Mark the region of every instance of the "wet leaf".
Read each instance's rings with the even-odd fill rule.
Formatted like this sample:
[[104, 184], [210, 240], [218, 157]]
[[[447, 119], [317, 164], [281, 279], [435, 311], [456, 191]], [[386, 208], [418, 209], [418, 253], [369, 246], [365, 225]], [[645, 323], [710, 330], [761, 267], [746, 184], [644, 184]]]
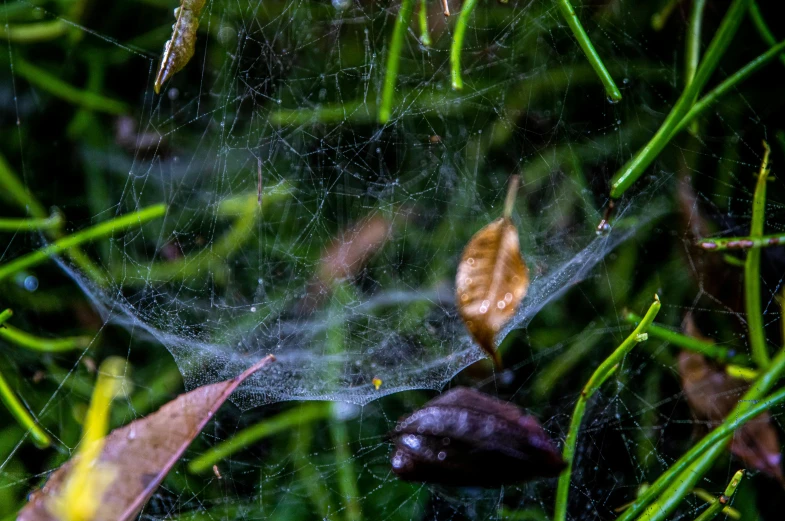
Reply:
[[[191, 442], [223, 403], [240, 384], [252, 374], [275, 359], [268, 356], [238, 376], [230, 380], [200, 387], [182, 395], [161, 407], [158, 411], [112, 431], [104, 440], [104, 446], [98, 461], [103, 468], [112, 469], [115, 477], [103, 492], [98, 509], [91, 521], [125, 521], [134, 518]], [[66, 483], [75, 464], [75, 457], [52, 473], [43, 488], [31, 494], [28, 504], [20, 511], [17, 521], [59, 521], [50, 508]]]
[[182, 0], [180, 7], [174, 10], [176, 20], [172, 27], [172, 35], [165, 45], [154, 87], [156, 94], [160, 93], [162, 85], [185, 66], [194, 55], [197, 32], [199, 25], [199, 16], [207, 0]]
[[518, 233], [506, 209], [505, 216], [484, 227], [474, 235], [465, 248], [458, 266], [456, 281], [456, 300], [459, 313], [471, 335], [477, 342], [493, 359], [497, 366], [501, 366], [495, 344], [495, 337], [503, 325], [513, 317], [518, 305], [526, 294], [529, 283], [529, 274], [520, 252]]
[[[679, 356], [679, 372], [682, 379], [682, 386], [691, 410], [696, 419], [712, 429], [721, 423], [736, 405], [749, 386], [745, 381], [729, 376], [723, 366], [711, 362], [702, 355], [694, 352], [682, 351]], [[731, 452], [749, 468], [758, 470], [775, 479], [785, 486], [785, 480], [781, 466], [781, 449], [777, 433], [772, 425], [769, 413], [765, 412], [740, 428], [733, 437], [730, 447]]]
[[462, 486], [495, 487], [545, 477], [555, 477], [565, 468], [566, 464], [537, 420], [513, 405], [469, 388], [456, 388], [432, 400], [410, 415], [401, 419], [391, 434], [395, 446], [391, 459], [393, 472], [404, 480]]

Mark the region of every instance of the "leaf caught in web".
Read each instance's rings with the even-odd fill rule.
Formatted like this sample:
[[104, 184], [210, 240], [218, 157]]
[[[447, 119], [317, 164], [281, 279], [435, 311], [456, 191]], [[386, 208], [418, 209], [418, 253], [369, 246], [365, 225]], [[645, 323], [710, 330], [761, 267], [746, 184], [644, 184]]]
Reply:
[[[274, 360], [273, 356], [267, 356], [238, 376], [230, 380], [200, 387], [181, 395], [163, 406], [156, 412], [116, 429], [106, 436], [99, 460], [103, 467], [112, 469], [115, 478], [104, 490], [97, 510], [92, 521], [124, 521], [134, 518], [191, 442], [201, 431], [217, 410], [238, 386], [251, 375]], [[76, 460], [72, 459], [51, 474], [43, 488], [31, 494], [28, 504], [20, 511], [17, 521], [55, 521], [59, 518], [53, 514], [51, 507], [67, 482]]]
[[521, 256], [517, 230], [510, 217], [518, 181], [515, 175], [510, 183], [504, 216], [484, 227], [472, 237], [463, 252], [458, 267], [456, 281], [456, 300], [459, 313], [471, 335], [493, 359], [497, 367], [501, 366], [495, 343], [495, 337], [503, 325], [513, 317], [518, 305], [526, 294], [529, 284], [528, 270]]
[[182, 0], [181, 6], [174, 11], [176, 20], [172, 27], [171, 39], [166, 42], [154, 86], [156, 94], [160, 93], [162, 85], [185, 66], [194, 55], [197, 30], [199, 25], [199, 16], [207, 0]]
[[395, 444], [391, 460], [393, 472], [404, 480], [446, 484], [446, 485], [492, 487], [546, 477], [555, 477], [566, 467], [565, 463], [536, 418], [525, 414], [520, 408], [470, 388], [458, 387], [432, 400], [407, 417], [401, 419], [391, 435]]
[[[698, 420], [704, 422], [711, 428], [718, 426], [736, 405], [749, 386], [745, 381], [732, 377], [718, 364], [711, 363], [702, 355], [694, 352], [682, 351], [679, 355], [679, 372], [682, 379], [682, 386], [691, 410]], [[734, 435], [730, 447], [732, 454], [741, 460], [747, 467], [758, 470], [775, 479], [785, 486], [785, 480], [781, 466], [781, 449], [777, 434], [771, 423], [771, 418], [768, 412], [764, 412], [753, 420], [746, 423]]]

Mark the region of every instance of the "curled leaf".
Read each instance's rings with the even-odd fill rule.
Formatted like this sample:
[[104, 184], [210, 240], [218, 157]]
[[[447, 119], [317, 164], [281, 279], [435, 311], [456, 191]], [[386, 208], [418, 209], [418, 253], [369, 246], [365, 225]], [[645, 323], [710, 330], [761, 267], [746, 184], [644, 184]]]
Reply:
[[[217, 410], [238, 386], [252, 374], [275, 359], [271, 354], [234, 379], [200, 387], [180, 396], [161, 407], [158, 411], [115, 430], [105, 437], [97, 462], [103, 468], [111, 468], [116, 478], [108, 484], [97, 499], [98, 505], [90, 521], [126, 521], [134, 518], [194, 438], [201, 431]], [[30, 495], [29, 502], [20, 512], [17, 521], [62, 521], [63, 517], [52, 512], [58, 510], [56, 504], [74, 469], [79, 464], [77, 455], [52, 473], [44, 487]]]
[[[682, 381], [682, 386], [691, 410], [698, 421], [704, 422], [710, 429], [720, 424], [736, 405], [749, 386], [747, 382], [730, 376], [724, 368], [707, 360], [702, 354], [683, 351], [679, 355], [679, 371]], [[780, 443], [768, 412], [764, 412], [753, 420], [744, 424], [734, 435], [730, 447], [731, 453], [738, 458], [749, 468], [758, 470], [775, 479], [785, 486], [785, 477], [782, 472]]]
[[162, 85], [187, 64], [194, 55], [197, 31], [199, 24], [199, 16], [207, 0], [181, 0], [181, 6], [174, 10], [176, 20], [172, 27], [172, 35], [165, 45], [154, 87], [156, 94], [160, 93]]
[[[501, 366], [495, 345], [495, 337], [501, 327], [511, 319], [527, 291], [529, 283], [529, 274], [520, 252], [518, 233], [509, 216], [510, 211], [505, 209], [505, 215], [478, 231], [471, 239], [463, 251], [458, 267], [456, 281], [456, 298], [458, 311], [468, 330], [481, 347], [492, 357], [497, 366]], [[514, 180], [511, 184], [511, 193], [518, 186]], [[507, 209], [511, 207], [508, 196]]]
[[544, 477], [555, 477], [566, 467], [565, 463], [536, 418], [525, 414], [520, 408], [472, 389], [458, 387], [432, 400], [410, 415], [401, 419], [391, 434], [395, 447], [391, 459], [393, 473], [406, 480], [464, 486], [494, 487]]

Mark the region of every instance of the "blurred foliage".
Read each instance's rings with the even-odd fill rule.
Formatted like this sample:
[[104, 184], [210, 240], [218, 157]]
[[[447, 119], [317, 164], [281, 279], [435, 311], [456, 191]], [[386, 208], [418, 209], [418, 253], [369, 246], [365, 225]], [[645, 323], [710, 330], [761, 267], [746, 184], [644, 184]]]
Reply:
[[[0, 9], [0, 170], [19, 180], [25, 195], [0, 187], [0, 218], [60, 218], [60, 226], [38, 232], [0, 230], [0, 262], [6, 263], [44, 244], [111, 218], [130, 184], [147, 182], [147, 176], [128, 179], [132, 164], [157, 158], [155, 176], [176, 172], [183, 157], [233, 179], [218, 158], [256, 142], [274, 149], [281, 135], [302, 154], [295, 157], [279, 147], [264, 160], [271, 171], [293, 171], [313, 188], [339, 187], [320, 197], [276, 207], [276, 227], [264, 230], [274, 240], [282, 277], [295, 256], [303, 267], [314, 266], [341, 226], [379, 192], [415, 171], [438, 176], [441, 183], [475, 187], [470, 201], [444, 201], [409, 233], [435, 235], [439, 241], [422, 241], [421, 258], [398, 259], [400, 269], [428, 263], [428, 245], [458, 253], [473, 232], [488, 221], [484, 209], [502, 192], [510, 173], [520, 173], [531, 197], [516, 208], [521, 222], [559, 222], [562, 227], [596, 226], [607, 203], [610, 177], [655, 131], [683, 89], [686, 34], [691, 2], [659, 2], [673, 9], [658, 32], [651, 19], [662, 11], [657, 2], [589, 1], [577, 10], [598, 51], [622, 91], [623, 101], [612, 105], [553, 4], [545, 0], [478, 3], [463, 46], [463, 92], [449, 90], [450, 20], [443, 21], [439, 2], [428, 2], [431, 46], [420, 46], [414, 19], [404, 42], [391, 125], [376, 124], [383, 60], [399, 3], [357, 1], [343, 9], [322, 1], [208, 2], [203, 14], [195, 57], [156, 98], [152, 90], [159, 55], [171, 32], [173, 1], [5, 0]], [[500, 349], [509, 372], [494, 378], [489, 363], [477, 363], [455, 380], [513, 400], [535, 413], [555, 439], [564, 440], [578, 393], [598, 365], [633, 328], [622, 317], [624, 307], [641, 314], [657, 291], [664, 304], [657, 323], [676, 329], [690, 310], [706, 334], [738, 353], [748, 353], [741, 268], [692, 246], [700, 234], [747, 235], [762, 138], [773, 144], [765, 233], [782, 233], [785, 192], [777, 172], [785, 154], [782, 86], [785, 70], [776, 60], [700, 117], [695, 130], [675, 137], [644, 176], [629, 196], [636, 210], [650, 202], [652, 191], [668, 200], [666, 213], [609, 256], [592, 277], [543, 310], [527, 328], [510, 335]], [[413, 391], [387, 397], [356, 411], [339, 411], [326, 421], [299, 421], [218, 463], [220, 475], [187, 473], [187, 461], [240, 430], [298, 406], [278, 404], [241, 413], [228, 407], [200, 437], [145, 510], [144, 519], [452, 519], [473, 518], [542, 519], [552, 511], [555, 481], [506, 488], [504, 494], [436, 491], [391, 478], [385, 434], [399, 416], [424, 403], [434, 393]], [[0, 369], [9, 386], [52, 439], [52, 448], [40, 451], [5, 408], [0, 408], [0, 519], [12, 519], [30, 490], [75, 452], [99, 361], [118, 354], [133, 367], [134, 394], [114, 404], [113, 427], [150, 412], [184, 389], [177, 366], [163, 348], [132, 329], [104, 325], [87, 298], [56, 263], [48, 261], [0, 281], [0, 309], [13, 308], [12, 327], [46, 338], [91, 338], [73, 351], [33, 351], [0, 337]], [[634, 499], [638, 485], [655, 478], [693, 443], [690, 411], [681, 395], [673, 348], [653, 336], [627, 357], [615, 380], [586, 412], [591, 434], [580, 438], [570, 505], [574, 518], [612, 518], [614, 509]], [[733, 502], [743, 519], [779, 519], [785, 500], [777, 484], [760, 475], [743, 481]], [[777, 296], [785, 263], [782, 246], [762, 250], [763, 322], [770, 345], [782, 344]], [[709, 83], [709, 89], [769, 48], [755, 25], [746, 20]], [[68, 252], [69, 261], [100, 278], [117, 265], [111, 237]], [[326, 224], [307, 246], [297, 242], [299, 220], [287, 216], [310, 212], [323, 207]], [[539, 204], [555, 171], [574, 180], [583, 190], [559, 195], [555, 207]], [[720, 461], [701, 487], [719, 495], [736, 466]], [[703, 45], [707, 43], [730, 2], [718, 1], [705, 6]], [[522, 234], [522, 250], [558, 249], [558, 228], [537, 238]], [[421, 270], [434, 283], [453, 280], [455, 263]], [[217, 143], [203, 138], [223, 124], [233, 127]], [[776, 4], [760, 2], [762, 20], [775, 19]], [[690, 517], [703, 502], [690, 497], [680, 511]], [[269, 295], [266, 306], [281, 307], [287, 295]], [[230, 242], [221, 254], [227, 265], [235, 251]], [[333, 165], [364, 164], [352, 174]], [[768, 24], [776, 39], [785, 37], [779, 24]], [[422, 310], [412, 309], [414, 327], [422, 321]], [[240, 220], [219, 224], [231, 232]], [[434, 222], [448, 223], [446, 228], [427, 229]], [[257, 275], [246, 273], [248, 289]]]

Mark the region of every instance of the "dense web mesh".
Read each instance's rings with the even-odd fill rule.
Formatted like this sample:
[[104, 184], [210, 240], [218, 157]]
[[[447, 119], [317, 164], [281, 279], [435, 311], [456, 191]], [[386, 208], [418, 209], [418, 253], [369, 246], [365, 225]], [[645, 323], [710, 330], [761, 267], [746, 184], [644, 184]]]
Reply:
[[[46, 201], [64, 210], [74, 230], [164, 202], [165, 214], [89, 250], [109, 278], [100, 284], [65, 255], [57, 261], [101, 315], [101, 333], [121, 325], [130, 363], [171, 356], [188, 389], [234, 376], [270, 352], [278, 362], [243, 385], [232, 399], [239, 409], [224, 410], [198, 441], [185, 461], [252, 424], [298, 405], [278, 403], [296, 400], [335, 400], [325, 421], [306, 423], [220, 461], [215, 475], [204, 479], [176, 470], [145, 509], [143, 519], [549, 519], [555, 487], [553, 480], [489, 490], [457, 489], [402, 483], [390, 473], [388, 432], [398, 418], [434, 394], [402, 391], [440, 390], [452, 381], [481, 388], [530, 409], [557, 443], [563, 441], [575, 401], [591, 371], [630, 330], [618, 317], [626, 307], [640, 314], [657, 291], [666, 305], [658, 320], [677, 327], [688, 310], [698, 317], [705, 332], [740, 351], [746, 350], [745, 318], [737, 302], [720, 294], [740, 289], [739, 273], [718, 277], [692, 247], [697, 225], [716, 235], [743, 235], [748, 228], [759, 141], [769, 130], [754, 100], [738, 94], [699, 136], [673, 142], [647, 178], [615, 205], [611, 228], [598, 233], [611, 175], [655, 130], [681, 88], [681, 71], [672, 54], [654, 57], [649, 26], [652, 6], [597, 2], [578, 11], [623, 93], [624, 101], [612, 105], [552, 2], [481, 2], [469, 23], [462, 59], [464, 90], [450, 88], [450, 50], [455, 23], [442, 15], [440, 2], [425, 2], [432, 45], [422, 45], [417, 12], [406, 31], [391, 121], [376, 122], [397, 2], [279, 0], [208, 1], [202, 14], [195, 57], [156, 95], [152, 92], [158, 57], [171, 22], [168, 2], [149, 0], [138, 8], [156, 12], [154, 21], [122, 37], [97, 22], [72, 27], [109, 62], [123, 62], [128, 71], [108, 85], [136, 100], [127, 116], [114, 117], [111, 140], [87, 139], [74, 144], [79, 163], [86, 165], [87, 210], [72, 207], [74, 194], [47, 194]], [[681, 394], [672, 347], [652, 339], [635, 351], [591, 403], [580, 437], [570, 498], [570, 519], [608, 518], [684, 451], [696, 426]], [[533, 282], [519, 310], [497, 338], [508, 368], [495, 373], [468, 336], [454, 305], [454, 278], [459, 255], [474, 232], [501, 215], [508, 179], [518, 173], [523, 181], [513, 216]], [[15, 148], [25, 159], [29, 140], [25, 117], [37, 113], [35, 93], [25, 92], [3, 110], [20, 121]], [[37, 415], [56, 418], [58, 405], [73, 398], [68, 379], [83, 370], [78, 360], [68, 359], [65, 374]], [[777, 328], [780, 272], [764, 284], [766, 323]], [[14, 236], [0, 257], [3, 261], [51, 239], [41, 235], [31, 239]], [[739, 464], [726, 458], [705, 487], [719, 492]], [[45, 189], [34, 159], [22, 160], [25, 184], [32, 193]], [[667, 53], [681, 52], [685, 13], [676, 10], [671, 23], [680, 36]], [[690, 496], [678, 519], [693, 519], [706, 502]], [[21, 483], [8, 463], [22, 444], [16, 442], [0, 471], [14, 487]], [[780, 206], [772, 195], [767, 224], [776, 233]], [[724, 13], [725, 5], [707, 9], [710, 22]], [[762, 478], [760, 496], [777, 488]], [[676, 183], [692, 177], [694, 194]], [[126, 420], [141, 414], [130, 400]], [[778, 271], [774, 253], [763, 269]], [[2, 68], [18, 81], [13, 62]], [[155, 386], [150, 381], [136, 380], [142, 391]]]

